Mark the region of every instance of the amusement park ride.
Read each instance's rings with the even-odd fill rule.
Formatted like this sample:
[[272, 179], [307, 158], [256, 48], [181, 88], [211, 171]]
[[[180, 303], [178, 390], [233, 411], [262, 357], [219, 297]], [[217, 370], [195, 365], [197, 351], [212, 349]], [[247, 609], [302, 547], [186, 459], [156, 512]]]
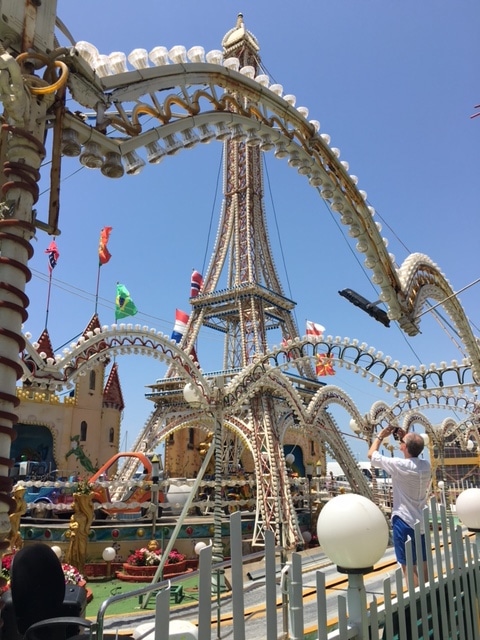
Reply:
[[[430, 407], [465, 413], [462, 422], [447, 418], [441, 435], [465, 453], [478, 446], [478, 407], [475, 394], [480, 376], [480, 347], [462, 308], [446, 278], [428, 256], [415, 252], [397, 268], [373, 219], [374, 210], [319, 126], [263, 72], [257, 39], [245, 28], [242, 14], [222, 42], [222, 51], [161, 47], [123, 59], [108, 59], [85, 41], [58, 48], [53, 34], [55, 2], [28, 5], [1, 1], [0, 37], [4, 50], [0, 57], [0, 96], [4, 109], [1, 144], [4, 198], [0, 223], [2, 272], [0, 311], [0, 488], [1, 534], [7, 535], [11, 484], [8, 472], [12, 429], [18, 420], [19, 380], [28, 391], [53, 395], [113, 356], [133, 351], [158, 358], [168, 366], [166, 376], [149, 386], [154, 409], [132, 450], [149, 453], [165, 442], [165, 472], [172, 476], [180, 475], [180, 458], [191, 454], [191, 475], [210, 473], [214, 479], [216, 526], [222, 507], [220, 489], [222, 480], [243, 471], [254, 475], [256, 503], [252, 545], [262, 545], [264, 530], [270, 529], [287, 549], [303, 541], [289, 484], [285, 444], [302, 441], [304, 462], [331, 457], [340, 463], [354, 492], [376, 499], [329, 409], [339, 404], [350, 416], [354, 430], [368, 441], [380, 426], [391, 422], [406, 429], [419, 425], [435, 440], [439, 434], [426, 414]], [[21, 333], [28, 300], [25, 294], [32, 240], [37, 231], [59, 234], [59, 180], [62, 155], [79, 156], [80, 162], [113, 179], [138, 172], [145, 163], [137, 151], [145, 152], [153, 164], [183, 148], [217, 139], [224, 144], [224, 199], [214, 251], [199, 293], [190, 299], [192, 312], [180, 343], [152, 329], [129, 323], [100, 327], [99, 322], [60, 355], [46, 354]], [[295, 303], [285, 296], [270, 249], [263, 202], [262, 154], [269, 151], [289, 162], [338, 216], [372, 274], [382, 308], [366, 307], [385, 324], [395, 322], [409, 337], [419, 333], [419, 316], [430, 299], [442, 305], [456, 327], [468, 356], [461, 364], [403, 367], [355, 340], [301, 335], [292, 314]], [[343, 389], [319, 381], [314, 370], [318, 358], [327, 358], [392, 390], [393, 403], [376, 402], [364, 417]], [[224, 361], [215, 373], [204, 373], [197, 363], [195, 352], [204, 326], [224, 335]], [[38, 195], [39, 167], [46, 153], [45, 140], [52, 158], [49, 220], [37, 220], [33, 207]], [[281, 347], [268, 350], [267, 331], [278, 329], [284, 339]], [[117, 475], [132, 480], [137, 467], [127, 461]], [[211, 437], [210, 457], [198, 455], [199, 445]], [[97, 121], [92, 126], [81, 116], [82, 110], [95, 111]], [[67, 109], [66, 95], [75, 106]]]

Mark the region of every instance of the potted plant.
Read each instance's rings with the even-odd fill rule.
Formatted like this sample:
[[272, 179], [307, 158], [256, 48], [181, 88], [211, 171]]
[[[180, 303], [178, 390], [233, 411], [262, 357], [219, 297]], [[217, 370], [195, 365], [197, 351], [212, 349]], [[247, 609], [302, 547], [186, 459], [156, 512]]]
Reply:
[[[132, 576], [154, 576], [162, 559], [162, 549], [149, 547], [138, 548], [128, 556], [127, 560], [123, 565], [123, 569], [126, 574]], [[182, 573], [186, 570], [186, 556], [174, 548], [169, 554], [163, 569], [163, 574], [168, 575]]]

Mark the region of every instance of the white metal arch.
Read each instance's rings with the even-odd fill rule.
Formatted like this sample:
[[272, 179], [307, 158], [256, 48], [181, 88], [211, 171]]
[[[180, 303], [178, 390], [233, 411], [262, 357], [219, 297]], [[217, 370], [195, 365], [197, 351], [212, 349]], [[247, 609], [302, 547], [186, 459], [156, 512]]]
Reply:
[[[81, 105], [96, 110], [96, 127], [90, 127], [74, 114], [66, 112], [63, 126], [76, 130], [80, 142], [96, 141], [102, 149], [122, 156], [150, 144], [165, 142], [164, 155], [171, 155], [198, 142], [236, 136], [267, 151], [275, 149], [277, 157], [288, 158], [288, 162], [309, 180], [348, 229], [348, 234], [356, 239], [356, 250], [365, 255], [365, 267], [372, 271], [372, 281], [380, 290], [380, 299], [387, 305], [389, 317], [397, 322], [408, 335], [416, 335], [419, 331], [419, 315], [429, 296], [445, 302], [445, 308], [458, 328], [471, 359], [476, 381], [480, 379], [480, 349], [462, 307], [455, 299], [454, 292], [438, 267], [428, 257], [421, 254], [411, 254], [399, 269], [395, 267], [373, 217], [375, 211], [367, 202], [367, 194], [357, 188], [357, 178], [348, 174], [348, 163], [340, 160], [340, 150], [329, 146], [329, 135], [319, 133], [315, 121], [307, 121], [301, 112], [268, 87], [220, 63], [186, 62], [153, 67], [100, 77], [86, 64], [76, 49], [58, 56], [70, 69], [68, 85], [74, 99]], [[115, 131], [121, 130], [125, 135], [120, 140], [105, 133], [109, 126]], [[148, 128], [140, 121], [145, 114], [159, 123]], [[207, 133], [209, 125], [215, 125], [216, 131]], [[183, 133], [183, 142], [175, 138]]]

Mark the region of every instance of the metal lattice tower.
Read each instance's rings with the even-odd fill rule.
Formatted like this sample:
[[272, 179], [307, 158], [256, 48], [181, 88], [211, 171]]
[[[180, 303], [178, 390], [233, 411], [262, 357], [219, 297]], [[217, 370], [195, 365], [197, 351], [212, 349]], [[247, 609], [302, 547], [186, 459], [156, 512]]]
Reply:
[[[276, 329], [286, 339], [296, 339], [299, 334], [292, 312], [296, 304], [284, 295], [271, 252], [263, 196], [262, 146], [274, 143], [259, 136], [252, 127], [246, 135], [243, 130], [225, 126], [224, 151], [224, 198], [214, 250], [199, 295], [190, 299], [192, 310], [186, 331], [180, 344], [186, 353], [194, 353], [202, 326], [224, 333], [223, 371], [227, 378], [234, 372], [239, 372], [268, 351], [267, 331]], [[290, 412], [283, 401], [275, 398], [272, 394], [259, 391], [243, 407], [240, 415], [225, 415], [225, 426], [240, 420], [245, 424], [253, 454], [257, 487], [256, 521], [252, 544], [263, 544], [263, 531], [267, 529], [275, 531], [277, 542], [292, 546], [302, 539], [294, 509], [283, 449], [283, 436], [278, 426]], [[222, 42], [224, 59], [237, 58], [240, 68], [249, 67], [253, 78], [262, 73], [257, 39], [244, 27], [243, 16], [239, 13], [236, 26], [226, 34]], [[159, 384], [158, 411], [154, 414], [136, 443], [137, 447], [150, 447], [183, 419], [182, 410], [164, 398], [169, 378], [175, 381], [176, 371], [172, 367], [167, 373], [164, 385]], [[244, 444], [225, 428], [222, 463], [224, 477], [240, 458]], [[321, 387], [310, 362], [300, 359], [294, 363], [300, 379], [314, 391]], [[339, 435], [339, 449], [346, 450], [345, 457], [349, 457], [348, 448]], [[168, 472], [168, 448], [167, 444], [165, 468]]]
[[[252, 362], [255, 355], [264, 354], [267, 349], [267, 331], [280, 328], [284, 338], [293, 338], [299, 333], [291, 313], [296, 303], [285, 297], [271, 254], [263, 201], [263, 184], [262, 151], [256, 138], [256, 144], [249, 144], [243, 132], [236, 132], [234, 128], [225, 141], [224, 168], [224, 202], [215, 246], [200, 296], [191, 300], [193, 310], [188, 331], [182, 343], [187, 352], [194, 345], [202, 325], [217, 329], [225, 334], [224, 370], [243, 368]], [[224, 58], [237, 57], [241, 67], [252, 67], [255, 76], [261, 73], [258, 44], [254, 36], [245, 29], [241, 13], [234, 28], [223, 38]], [[310, 367], [299, 372], [309, 377], [316, 377]], [[221, 284], [225, 276], [225, 287]]]

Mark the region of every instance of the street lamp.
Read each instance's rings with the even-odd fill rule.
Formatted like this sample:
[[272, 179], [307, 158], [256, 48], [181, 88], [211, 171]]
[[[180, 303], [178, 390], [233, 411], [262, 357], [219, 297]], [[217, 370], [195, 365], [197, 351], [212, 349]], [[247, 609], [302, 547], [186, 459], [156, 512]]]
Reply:
[[[222, 377], [217, 377], [214, 382], [213, 391], [213, 399], [214, 437], [213, 442], [215, 458], [214, 487], [214, 532], [212, 550], [212, 559], [214, 564], [223, 562], [222, 519], [223, 514], [222, 503], [223, 454], [223, 415], [222, 397], [224, 381]], [[208, 400], [202, 396], [199, 390], [191, 383], [187, 383], [183, 390], [183, 396], [187, 403], [195, 408], [209, 409]], [[218, 593], [226, 590], [224, 571], [218, 568], [212, 575], [212, 591]]]
[[336, 565], [339, 572], [348, 574], [347, 598], [350, 622], [360, 630], [359, 637], [368, 638], [367, 604], [363, 575], [373, 569], [373, 565], [383, 556], [387, 547], [389, 535], [388, 525], [382, 512], [373, 502], [362, 496], [354, 494], [343, 494], [329, 500], [320, 513], [317, 522], [317, 534], [320, 545], [325, 553]]

